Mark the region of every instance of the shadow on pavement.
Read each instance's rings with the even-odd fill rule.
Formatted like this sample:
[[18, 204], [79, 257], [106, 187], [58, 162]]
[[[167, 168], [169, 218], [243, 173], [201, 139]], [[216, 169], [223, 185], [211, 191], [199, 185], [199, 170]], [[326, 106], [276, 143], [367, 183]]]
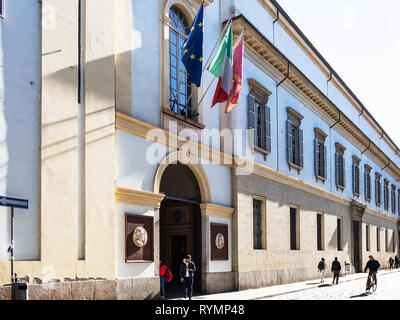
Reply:
[[330, 287], [333, 285], [329, 284], [322, 284], [318, 286], [319, 288], [326, 287]]
[[368, 294], [364, 292], [365, 293], [363, 293], [359, 295], [351, 296], [350, 299], [355, 298], [364, 297], [368, 296]]
[[322, 283], [320, 282], [316, 282], [312, 283], [308, 283], [305, 285], [316, 285]]

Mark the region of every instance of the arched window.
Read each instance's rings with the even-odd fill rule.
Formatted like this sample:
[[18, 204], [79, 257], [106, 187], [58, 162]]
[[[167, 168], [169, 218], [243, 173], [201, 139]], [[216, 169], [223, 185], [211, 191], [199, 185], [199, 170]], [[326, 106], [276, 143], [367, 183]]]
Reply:
[[[170, 83], [169, 90], [169, 103], [171, 110], [178, 114], [184, 115], [185, 117], [192, 118], [191, 103], [191, 85], [188, 81], [188, 76], [184, 65], [181, 60], [180, 52], [186, 38], [189, 33], [190, 26], [182, 12], [177, 7], [172, 6], [169, 12], [169, 16], [171, 20], [169, 32], [169, 79]], [[180, 85], [178, 91], [178, 82], [180, 79]]]

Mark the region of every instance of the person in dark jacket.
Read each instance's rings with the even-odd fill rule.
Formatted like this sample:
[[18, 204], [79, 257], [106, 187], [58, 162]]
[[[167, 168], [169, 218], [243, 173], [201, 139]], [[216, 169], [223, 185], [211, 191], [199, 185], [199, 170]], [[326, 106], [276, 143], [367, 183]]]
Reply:
[[341, 265], [340, 262], [339, 262], [337, 257], [335, 257], [335, 259], [332, 263], [331, 271], [333, 274], [333, 280], [332, 284], [334, 284], [336, 278], [336, 284], [338, 284], [341, 269]]
[[369, 273], [367, 283], [367, 291], [370, 287], [371, 279], [373, 276], [376, 284], [377, 284], [377, 272], [380, 267], [380, 263], [376, 260], [375, 261], [372, 255], [369, 256], [369, 261], [368, 261], [364, 270], [365, 273], [369, 268]]
[[184, 298], [189, 298], [190, 301], [192, 299], [194, 274], [196, 272], [196, 268], [194, 263], [195, 262], [191, 261], [191, 256], [187, 255], [183, 261], [180, 266], [180, 274], [181, 282], [183, 283], [184, 287]]
[[397, 254], [395, 257], [395, 268], [398, 269], [399, 267], [399, 257]]

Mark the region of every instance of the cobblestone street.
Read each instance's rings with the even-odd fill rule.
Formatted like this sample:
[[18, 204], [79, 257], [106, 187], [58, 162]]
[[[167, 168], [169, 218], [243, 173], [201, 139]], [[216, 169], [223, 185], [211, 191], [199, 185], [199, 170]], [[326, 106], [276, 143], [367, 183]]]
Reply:
[[[325, 279], [325, 281], [321, 286], [314, 288], [293, 293], [281, 295], [265, 299], [266, 300], [349, 300], [400, 300], [400, 289], [399, 285], [400, 281], [400, 273], [398, 272], [386, 274], [381, 272], [378, 275], [378, 287], [376, 292], [368, 295], [365, 294], [365, 286], [367, 277], [366, 273], [364, 278], [347, 282], [339, 283], [339, 285], [331, 285], [332, 278]], [[310, 281], [308, 285], [315, 285], [319, 281]]]

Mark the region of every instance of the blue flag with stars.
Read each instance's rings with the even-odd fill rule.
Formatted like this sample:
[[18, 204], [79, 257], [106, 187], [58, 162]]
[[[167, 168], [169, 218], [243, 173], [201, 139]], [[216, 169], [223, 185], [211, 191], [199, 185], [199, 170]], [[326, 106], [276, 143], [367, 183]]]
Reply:
[[201, 83], [203, 60], [203, 13], [204, 1], [199, 10], [191, 27], [190, 32], [185, 41], [181, 53], [182, 61], [185, 66], [187, 71], [189, 75], [189, 82], [194, 84], [198, 87], [200, 87]]

